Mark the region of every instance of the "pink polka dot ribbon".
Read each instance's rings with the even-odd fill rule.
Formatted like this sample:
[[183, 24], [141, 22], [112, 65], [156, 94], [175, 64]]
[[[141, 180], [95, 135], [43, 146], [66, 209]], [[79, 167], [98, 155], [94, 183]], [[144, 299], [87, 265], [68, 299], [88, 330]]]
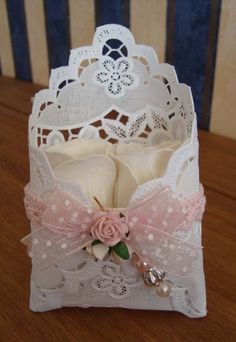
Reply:
[[[29, 252], [35, 266], [44, 269], [62, 259], [79, 251], [94, 240], [94, 227], [99, 227], [97, 234], [103, 234], [105, 241], [115, 241], [110, 235], [120, 233], [119, 237], [143, 260], [150, 264], [173, 274], [183, 276], [190, 272], [193, 263], [198, 257], [201, 246], [188, 243], [184, 232], [191, 231], [193, 222], [201, 220], [205, 206], [205, 199], [202, 186], [198, 192], [184, 199], [179, 199], [170, 188], [166, 187], [143, 199], [134, 206], [128, 206], [120, 217], [115, 208], [107, 211], [101, 211], [83, 203], [77, 198], [68, 193], [57, 189], [49, 197], [47, 201], [43, 200], [31, 192], [29, 184], [25, 189], [25, 200], [26, 213], [32, 224], [32, 232], [21, 240], [28, 246]], [[105, 222], [106, 226], [101, 227], [101, 222]], [[112, 222], [112, 227], [108, 227], [108, 222]], [[111, 239], [106, 239], [106, 234]], [[117, 214], [116, 218], [112, 217]]]

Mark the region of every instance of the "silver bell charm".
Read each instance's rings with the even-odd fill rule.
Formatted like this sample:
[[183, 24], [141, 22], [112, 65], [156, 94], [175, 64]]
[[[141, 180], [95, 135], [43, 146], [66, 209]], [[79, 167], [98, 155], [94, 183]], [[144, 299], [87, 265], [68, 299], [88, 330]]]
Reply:
[[146, 271], [143, 273], [143, 277], [144, 283], [148, 286], [159, 286], [161, 281], [163, 280], [165, 276], [165, 272], [161, 270], [159, 270], [155, 268], [150, 268], [150, 269]]
[[161, 297], [165, 297], [169, 296], [171, 290], [170, 287], [167, 282], [163, 281], [163, 280], [165, 276], [165, 272], [161, 270], [154, 268], [150, 268], [150, 269], [146, 271], [143, 273], [143, 277], [144, 283], [148, 286], [155, 286], [157, 295]]

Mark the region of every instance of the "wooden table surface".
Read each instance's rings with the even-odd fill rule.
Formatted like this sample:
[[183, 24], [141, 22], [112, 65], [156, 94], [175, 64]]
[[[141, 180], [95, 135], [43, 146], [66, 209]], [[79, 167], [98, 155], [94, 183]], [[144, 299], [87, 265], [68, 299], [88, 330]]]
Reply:
[[0, 170], [1, 174], [0, 201], [0, 222], [1, 226], [0, 257], [0, 341], [86, 341], [120, 341], [137, 342], [146, 341], [236, 341], [236, 188], [236, 141], [222, 137], [203, 131], [199, 131], [200, 141], [200, 160], [201, 180], [204, 185], [207, 198], [207, 205], [203, 223], [203, 238], [208, 307], [208, 314], [206, 318], [198, 319], [190, 319], [179, 313], [120, 309], [91, 308], [87, 309], [69, 308], [43, 313], [32, 313], [28, 307], [29, 295], [30, 260], [26, 254], [25, 247], [18, 241], [29, 232], [29, 223], [25, 215], [23, 204], [23, 189], [29, 178], [29, 172], [27, 142], [27, 122], [31, 107], [30, 99], [40, 87], [29, 83], [0, 76]]

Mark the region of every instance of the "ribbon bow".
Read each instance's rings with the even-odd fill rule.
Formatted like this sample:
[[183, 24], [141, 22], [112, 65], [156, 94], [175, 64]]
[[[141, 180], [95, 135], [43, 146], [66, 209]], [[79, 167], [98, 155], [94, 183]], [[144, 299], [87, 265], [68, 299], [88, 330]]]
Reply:
[[[205, 205], [205, 199], [201, 185], [199, 192], [182, 200], [178, 199], [170, 188], [166, 187], [140, 201], [134, 206], [128, 206], [119, 217], [121, 225], [126, 224], [128, 233], [124, 236], [123, 240], [141, 259], [170, 273], [178, 275], [186, 275], [191, 269], [191, 265], [198, 257], [198, 252], [201, 247], [189, 243], [180, 237], [180, 232], [191, 230], [191, 225], [194, 220], [201, 220]], [[33, 194], [28, 185], [25, 189], [25, 204], [27, 215], [31, 221], [34, 229], [32, 233], [23, 238], [22, 242], [29, 247], [29, 254], [33, 259], [34, 264], [42, 270], [63, 258], [77, 252], [94, 240], [91, 231], [101, 217], [102, 213], [107, 214], [85, 204], [70, 194], [57, 189], [52, 194], [46, 202]], [[119, 214], [117, 208], [108, 212]]]

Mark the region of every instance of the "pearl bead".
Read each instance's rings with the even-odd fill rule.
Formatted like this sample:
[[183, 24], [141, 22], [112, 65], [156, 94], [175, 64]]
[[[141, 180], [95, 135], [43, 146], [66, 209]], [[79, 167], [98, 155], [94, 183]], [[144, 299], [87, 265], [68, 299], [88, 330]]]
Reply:
[[171, 291], [170, 286], [165, 282], [161, 282], [159, 286], [156, 287], [156, 292], [158, 296], [163, 297], [168, 297]]
[[133, 254], [132, 259], [132, 264], [133, 262], [134, 266], [136, 266], [140, 273], [143, 273], [149, 269], [150, 269], [150, 265], [145, 261], [141, 260], [136, 254]]
[[138, 268], [141, 273], [145, 272], [146, 270], [150, 268], [149, 264], [148, 263], [144, 261], [140, 261], [140, 266]]

